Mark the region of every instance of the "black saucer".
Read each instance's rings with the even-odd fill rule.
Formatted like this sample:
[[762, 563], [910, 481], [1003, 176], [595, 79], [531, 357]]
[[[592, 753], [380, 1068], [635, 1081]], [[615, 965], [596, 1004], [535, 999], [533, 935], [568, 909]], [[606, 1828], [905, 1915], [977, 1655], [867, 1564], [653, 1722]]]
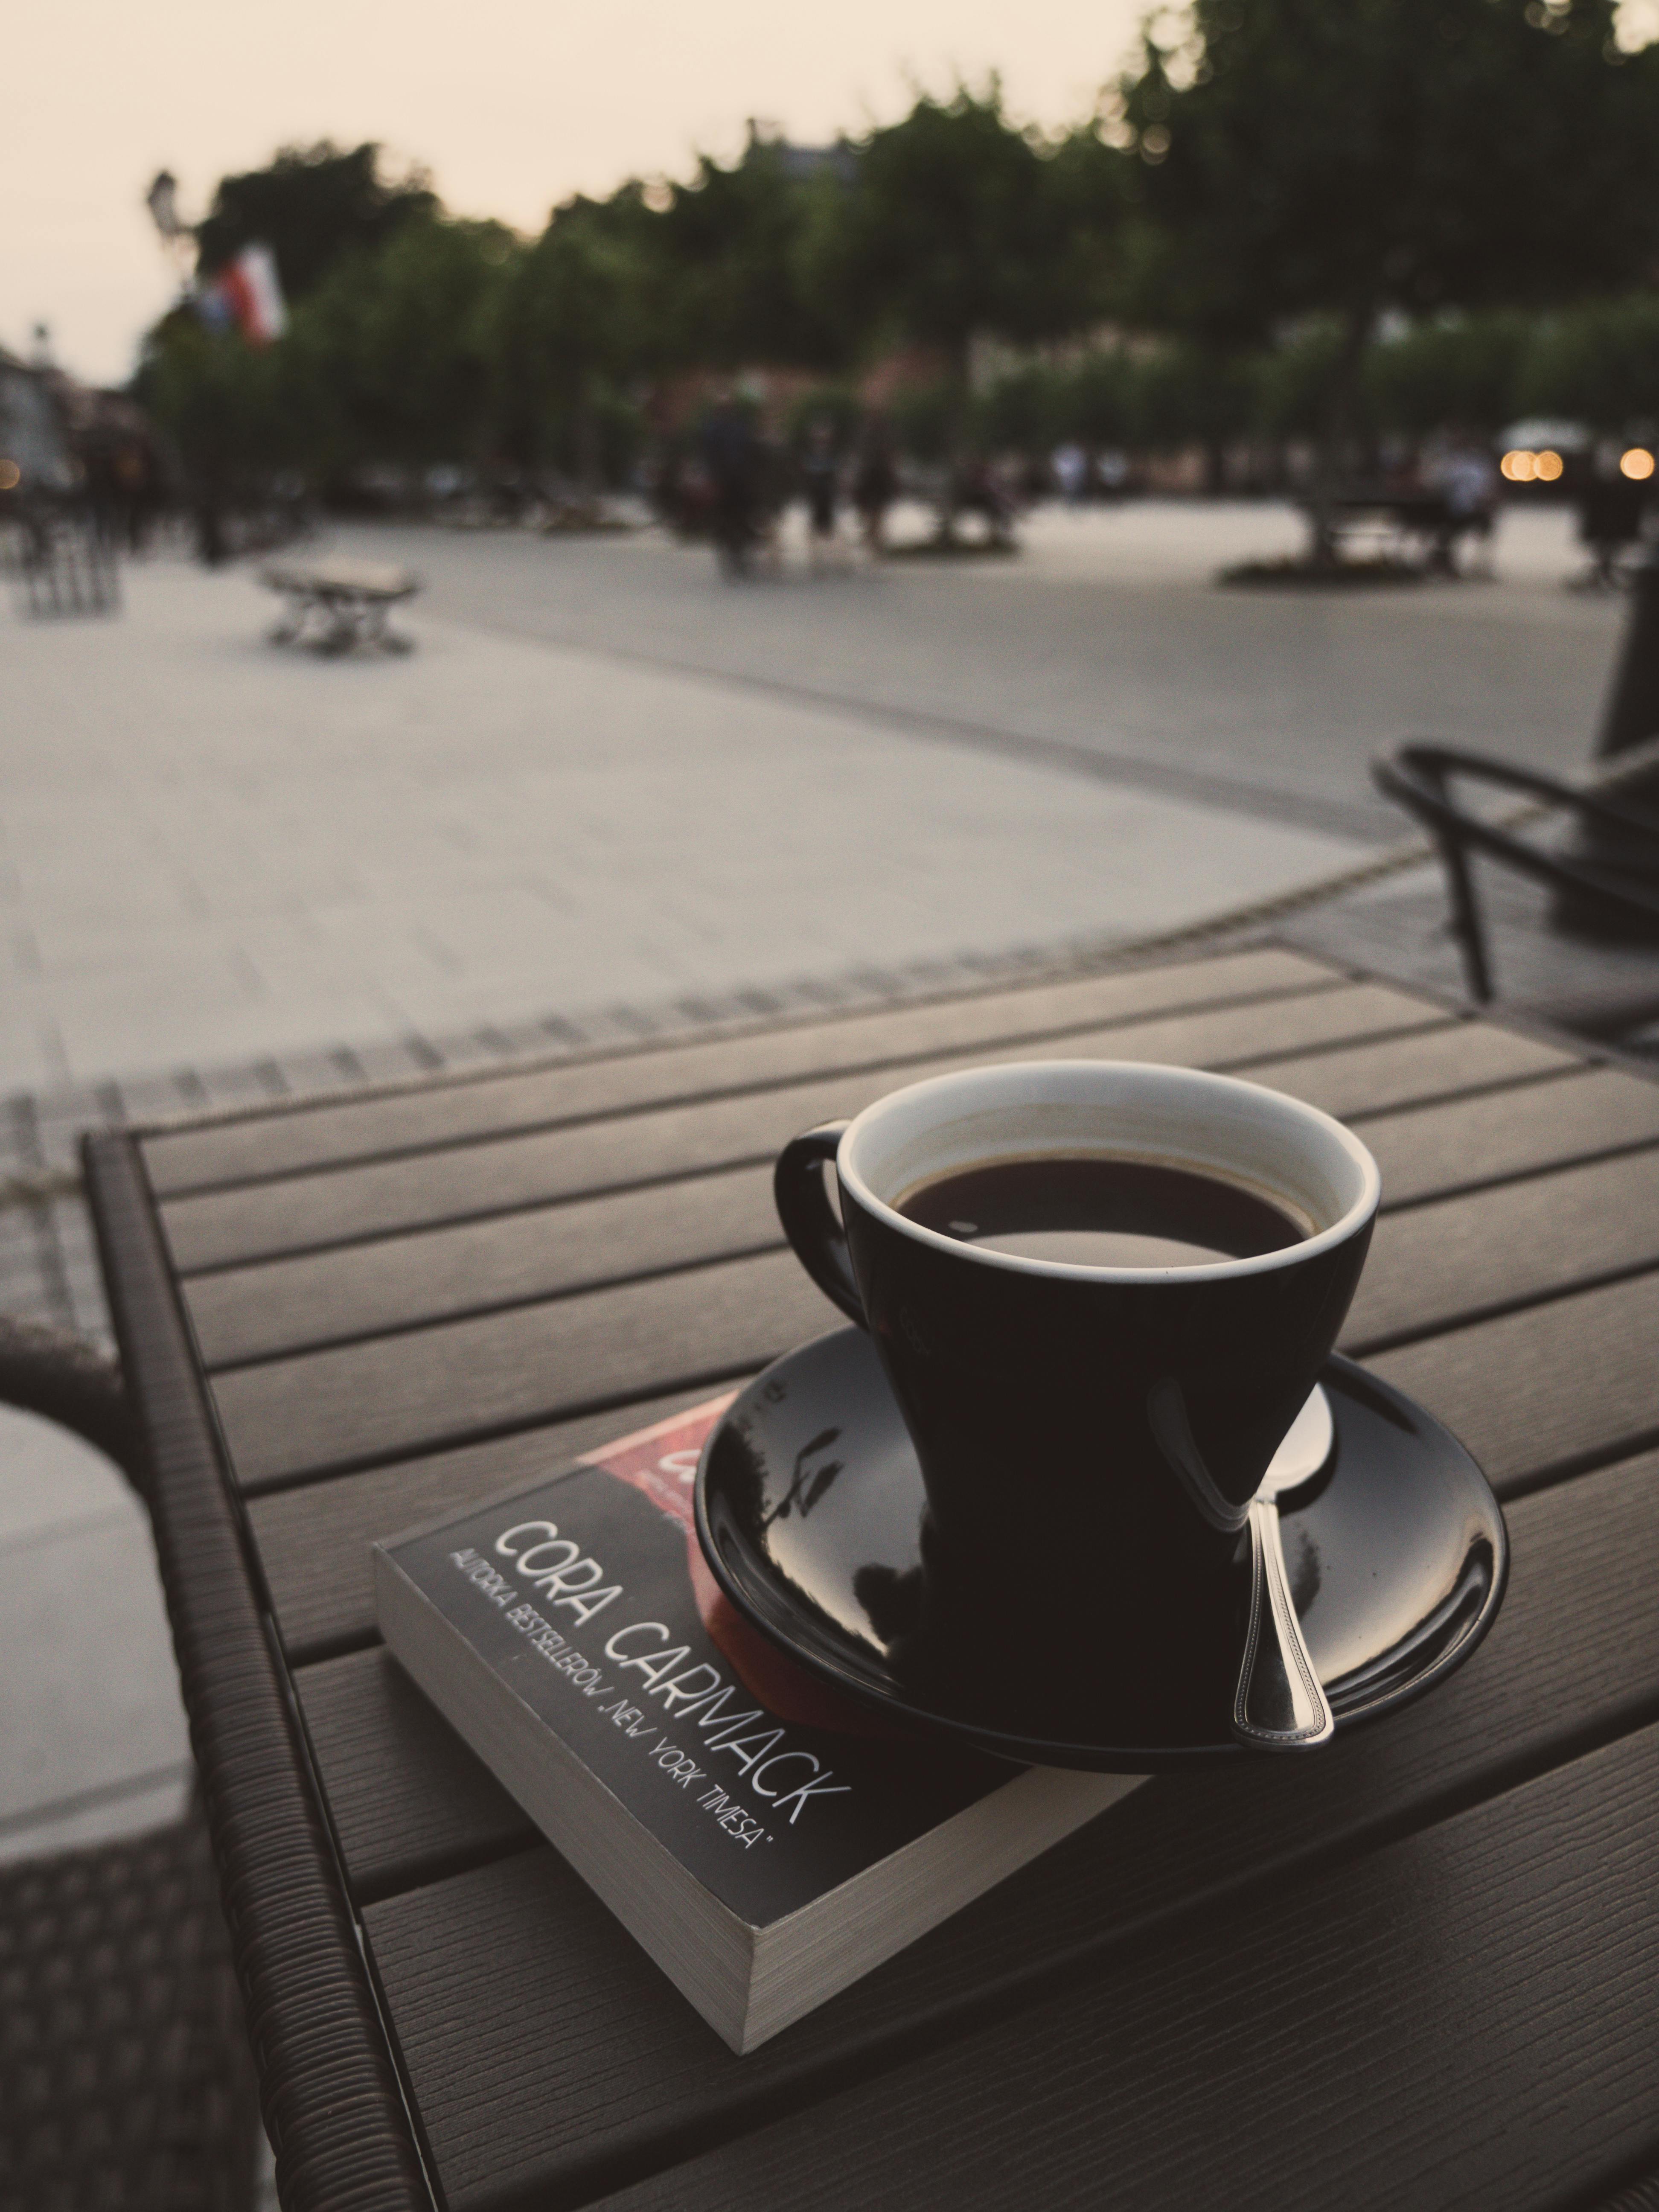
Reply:
[[[1228, 1727], [1237, 1668], [1191, 1710], [1148, 1728], [1144, 1689], [1132, 1680], [1077, 1680], [1087, 1665], [1032, 1663], [1012, 1623], [987, 1625], [1006, 1645], [989, 1696], [981, 1669], [914, 1666], [906, 1627], [919, 1610], [922, 1486], [914, 1451], [868, 1335], [851, 1327], [817, 1340], [775, 1361], [739, 1395], [704, 1446], [696, 1491], [697, 1534], [713, 1573], [738, 1610], [799, 1663], [901, 1725], [949, 1734], [1024, 1762], [1128, 1772], [1262, 1756], [1233, 1741]], [[1462, 1445], [1419, 1406], [1348, 1361], [1334, 1356], [1322, 1376], [1336, 1424], [1336, 1449], [1320, 1475], [1281, 1506], [1284, 1547], [1303, 1630], [1340, 1732], [1420, 1695], [1468, 1658], [1497, 1614], [1509, 1557], [1503, 1516], [1482, 1474]], [[1239, 1571], [1239, 1649], [1244, 1635], [1248, 1546]]]

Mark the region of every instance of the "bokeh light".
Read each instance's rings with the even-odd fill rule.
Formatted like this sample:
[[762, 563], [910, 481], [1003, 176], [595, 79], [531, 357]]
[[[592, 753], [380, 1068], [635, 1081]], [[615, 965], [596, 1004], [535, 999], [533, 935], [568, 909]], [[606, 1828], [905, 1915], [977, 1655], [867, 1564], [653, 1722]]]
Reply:
[[1534, 472], [1538, 481], [1553, 482], [1562, 477], [1564, 464], [1561, 455], [1551, 449], [1545, 449], [1536, 453], [1534, 459]]
[[1620, 473], [1626, 477], [1636, 481], [1645, 481], [1655, 474], [1656, 462], [1654, 453], [1644, 447], [1632, 447], [1624, 453], [1620, 462]]
[[1524, 449], [1512, 449], [1504, 455], [1500, 463], [1501, 474], [1508, 480], [1516, 483], [1525, 483], [1532, 481], [1536, 471], [1536, 458], [1531, 451]]
[[15, 461], [8, 457], [0, 456], [0, 493], [15, 489], [21, 481], [21, 471]]

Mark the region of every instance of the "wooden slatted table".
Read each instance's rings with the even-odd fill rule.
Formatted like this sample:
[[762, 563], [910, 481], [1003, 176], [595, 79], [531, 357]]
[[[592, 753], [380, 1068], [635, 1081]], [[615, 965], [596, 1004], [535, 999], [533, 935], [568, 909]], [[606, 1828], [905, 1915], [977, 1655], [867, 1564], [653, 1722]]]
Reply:
[[[696, 2208], [1597, 2205], [1659, 2158], [1659, 1085], [1271, 946], [92, 1141], [88, 1176], [122, 1346], [154, 1451], [158, 1543], [287, 2203], [515, 2207]], [[389, 1662], [372, 1625], [367, 1540], [513, 1483], [702, 1396], [838, 1319], [783, 1247], [769, 1202], [769, 1160], [787, 1135], [924, 1073], [975, 1060], [1095, 1054], [1242, 1071], [1353, 1121], [1382, 1164], [1385, 1208], [1344, 1344], [1455, 1425], [1504, 1499], [1514, 1547], [1510, 1594], [1489, 1643], [1440, 1694], [1315, 1759], [1159, 1779], [828, 2006], [744, 2060], [722, 2046]]]

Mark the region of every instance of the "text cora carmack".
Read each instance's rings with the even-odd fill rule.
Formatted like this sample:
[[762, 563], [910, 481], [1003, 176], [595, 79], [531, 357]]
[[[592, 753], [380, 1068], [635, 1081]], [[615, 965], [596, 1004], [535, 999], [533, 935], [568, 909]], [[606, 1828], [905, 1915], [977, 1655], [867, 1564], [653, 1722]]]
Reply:
[[[453, 1553], [449, 1559], [529, 1643], [590, 1700], [620, 1692], [616, 1708], [600, 1707], [630, 1738], [641, 1735], [653, 1703], [701, 1754], [732, 1759], [747, 1790], [769, 1805], [766, 1817], [795, 1825], [806, 1805], [821, 1797], [850, 1794], [814, 1753], [788, 1741], [787, 1730], [759, 1706], [741, 1711], [744, 1692], [707, 1662], [692, 1662], [690, 1644], [676, 1641], [669, 1625], [656, 1620], [632, 1620], [611, 1632], [601, 1648], [617, 1678], [610, 1682], [538, 1609], [520, 1597], [521, 1588], [535, 1590], [547, 1613], [562, 1609], [581, 1626], [624, 1596], [621, 1583], [607, 1583], [603, 1567], [548, 1520], [515, 1523], [495, 1540], [493, 1553], [513, 1562], [514, 1583], [471, 1546]], [[656, 1742], [644, 1747], [680, 1787], [713, 1779], [683, 1748]], [[717, 1784], [699, 1802], [726, 1821], [736, 1812]]]

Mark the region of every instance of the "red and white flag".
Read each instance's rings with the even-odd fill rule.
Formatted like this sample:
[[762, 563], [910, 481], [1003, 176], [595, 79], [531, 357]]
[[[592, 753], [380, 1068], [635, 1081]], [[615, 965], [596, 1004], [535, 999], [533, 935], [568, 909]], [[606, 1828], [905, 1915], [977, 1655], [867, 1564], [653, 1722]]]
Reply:
[[282, 336], [287, 325], [286, 309], [274, 256], [268, 246], [255, 242], [243, 248], [228, 264], [217, 271], [201, 295], [201, 307], [209, 320], [222, 324], [234, 322], [247, 343], [263, 346]]

